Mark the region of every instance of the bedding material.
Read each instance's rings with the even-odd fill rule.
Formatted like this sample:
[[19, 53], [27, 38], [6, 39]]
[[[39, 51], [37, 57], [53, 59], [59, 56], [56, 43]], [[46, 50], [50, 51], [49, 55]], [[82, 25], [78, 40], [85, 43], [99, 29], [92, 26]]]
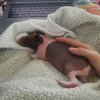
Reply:
[[80, 82], [81, 85], [78, 87], [69, 89], [65, 88], [63, 88], [55, 81], [60, 79], [68, 82], [68, 78], [56, 69], [46, 61], [41, 60], [37, 59], [33, 59], [33, 61], [30, 57], [30, 53], [33, 51], [31, 49], [19, 46], [16, 42], [16, 37], [23, 32], [27, 32], [36, 30], [40, 30], [44, 32], [45, 32], [45, 34], [51, 37], [62, 36], [75, 38], [76, 40], [84, 42], [89, 44], [95, 48], [99, 53], [100, 51], [100, 16], [94, 15], [89, 13], [82, 9], [75, 7], [62, 7], [55, 12], [51, 14], [49, 14], [46, 20], [39, 20], [31, 19], [26, 21], [14, 23], [8, 27], [5, 31], [0, 37], [0, 100], [100, 100], [100, 78], [98, 78], [92, 73], [88, 80], [88, 81], [89, 82], [84, 84]]

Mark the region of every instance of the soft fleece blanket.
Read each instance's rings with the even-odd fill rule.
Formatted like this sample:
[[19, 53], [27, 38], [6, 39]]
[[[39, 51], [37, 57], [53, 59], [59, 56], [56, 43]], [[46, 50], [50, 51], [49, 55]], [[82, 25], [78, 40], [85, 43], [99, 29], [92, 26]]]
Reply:
[[87, 43], [94, 47], [99, 53], [100, 51], [100, 17], [96, 15], [93, 15], [88, 13], [84, 10], [74, 7], [62, 7], [55, 12], [51, 14], [49, 14], [46, 20], [37, 20], [33, 19], [21, 22], [19, 22], [15, 23], [8, 27], [5, 31], [0, 37], [0, 89], [0, 100], [100, 100], [100, 79], [96, 77], [92, 74], [90, 78], [88, 83], [83, 84], [80, 82], [81, 85], [78, 87], [69, 89], [63, 88], [59, 85], [57, 84], [56, 80], [60, 79], [63, 80], [68, 81], [68, 78], [57, 70], [51, 65], [46, 61], [41, 60], [37, 59], [32, 60], [30, 57], [30, 52], [32, 52], [31, 49], [22, 47], [17, 44], [16, 41], [16, 37], [23, 32], [33, 31], [37, 29], [43, 31], [47, 35], [51, 37], [62, 36], [69, 37], [73, 37], [80, 41]]

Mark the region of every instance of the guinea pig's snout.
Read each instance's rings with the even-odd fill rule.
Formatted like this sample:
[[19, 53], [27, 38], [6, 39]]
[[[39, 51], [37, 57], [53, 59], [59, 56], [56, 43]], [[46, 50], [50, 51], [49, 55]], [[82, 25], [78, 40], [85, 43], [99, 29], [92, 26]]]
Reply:
[[42, 36], [38, 34], [32, 35], [24, 34], [22, 34], [18, 36], [16, 40], [18, 44], [22, 46], [31, 48], [37, 50], [38, 46], [42, 43], [43, 43], [43, 37]]

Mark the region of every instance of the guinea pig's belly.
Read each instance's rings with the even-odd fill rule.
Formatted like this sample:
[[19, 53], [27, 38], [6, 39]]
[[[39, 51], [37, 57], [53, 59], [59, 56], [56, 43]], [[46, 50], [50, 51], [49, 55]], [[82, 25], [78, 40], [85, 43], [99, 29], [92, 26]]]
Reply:
[[69, 47], [72, 47], [69, 45], [67, 45], [63, 43], [58, 42], [54, 42], [50, 44], [49, 44], [47, 48], [46, 49], [46, 59], [55, 67], [59, 70], [64, 73], [70, 73], [68, 72], [75, 70], [73, 71], [82, 70], [87, 67], [88, 67], [89, 64], [85, 58], [77, 56], [74, 55], [69, 52]]

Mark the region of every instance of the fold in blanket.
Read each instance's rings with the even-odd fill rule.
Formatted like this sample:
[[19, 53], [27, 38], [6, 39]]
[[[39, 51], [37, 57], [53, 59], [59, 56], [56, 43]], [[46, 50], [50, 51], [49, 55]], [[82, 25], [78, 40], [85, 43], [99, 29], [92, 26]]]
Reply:
[[[22, 47], [17, 44], [15, 38], [16, 40], [16, 36], [17, 36], [23, 32], [27, 32], [36, 30], [40, 30], [42, 31], [49, 36], [54, 37], [58, 36], [62, 36], [69, 37], [67, 36], [74, 37], [75, 39], [77, 32], [72, 31], [75, 29], [76, 31], [77, 27], [81, 27], [81, 26], [84, 27], [81, 25], [85, 25], [85, 27], [89, 26], [88, 27], [87, 29], [90, 29], [91, 28], [95, 30], [96, 31], [98, 31], [100, 19], [100, 17], [98, 16], [87, 13], [85, 10], [80, 9], [76, 7], [63, 7], [57, 10], [57, 11], [53, 13], [48, 15], [47, 20], [37, 20], [33, 19], [21, 22], [18, 22], [13, 24], [9, 26], [1, 36], [0, 43], [0, 48], [7, 48], [11, 47], [9, 48], [24, 49], [28, 49]], [[85, 28], [84, 32], [87, 32], [87, 31]], [[82, 28], [81, 31], [83, 31]], [[77, 29], [80, 30], [79, 28]], [[88, 33], [89, 32], [91, 31], [88, 31]], [[90, 24], [92, 25], [89, 25]], [[95, 29], [96, 28], [98, 29]]]
[[0, 37], [0, 89], [0, 100], [100, 100], [100, 79], [94, 76], [94, 75], [90, 77], [90, 79], [89, 83], [83, 84], [82, 84], [78, 87], [71, 89], [66, 89], [57, 84], [56, 80], [61, 79], [65, 81], [68, 80], [64, 75], [57, 70], [51, 65], [46, 61], [36, 59], [32, 60], [30, 57], [30, 49], [19, 46], [16, 42], [16, 37], [23, 32], [27, 32], [36, 30], [40, 30], [44, 32], [47, 35], [51, 37], [61, 36], [70, 37], [68, 36], [73, 37], [80, 41], [84, 42], [89, 44], [95, 48], [100, 52], [100, 17], [89, 13], [84, 10], [74, 7], [62, 7], [55, 12], [51, 14], [49, 14], [46, 20], [39, 20], [31, 19], [26, 21], [20, 22], [15, 23], [8, 27], [5, 31]]

